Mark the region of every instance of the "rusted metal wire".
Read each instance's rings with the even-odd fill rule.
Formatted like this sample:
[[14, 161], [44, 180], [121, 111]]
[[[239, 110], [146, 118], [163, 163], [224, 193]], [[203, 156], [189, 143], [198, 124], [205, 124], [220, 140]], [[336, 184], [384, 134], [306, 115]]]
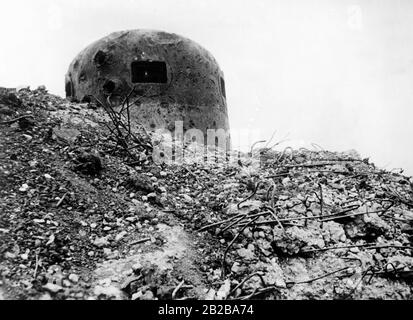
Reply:
[[321, 183], [319, 183], [318, 186], [319, 186], [320, 198], [319, 197], [320, 203], [320, 215], [323, 216], [323, 208], [324, 204], [323, 195], [323, 191]]
[[[107, 113], [113, 125], [113, 128], [105, 122], [105, 124], [115, 139], [116, 143], [115, 150], [117, 146], [123, 147], [122, 148], [133, 161], [133, 163], [139, 162], [139, 160], [135, 154], [131, 152], [131, 150], [139, 147], [149, 152], [153, 149], [153, 146], [146, 131], [142, 125], [142, 127], [145, 131], [146, 139], [139, 137], [132, 132], [131, 123], [129, 97], [133, 92], [133, 88], [124, 99], [121, 106], [120, 111], [116, 111], [111, 101], [111, 95], [107, 96], [105, 104], [95, 96], [93, 96], [98, 105], [100, 105]], [[126, 110], [126, 116], [122, 114]]]
[[345, 267], [334, 271], [326, 273], [322, 275], [308, 280], [300, 281], [296, 281], [286, 282], [287, 288], [297, 284], [301, 284], [310, 283], [321, 279], [340, 272], [346, 270], [347, 270], [351, 267]]
[[238, 219], [232, 222], [222, 229], [221, 232], [222, 233], [230, 228], [234, 225], [235, 225], [244, 219], [245, 219], [249, 216], [246, 214], [243, 215]]
[[[342, 214], [349, 211], [356, 209], [354, 208], [350, 208], [337, 213], [329, 215], [320, 216], [322, 215], [313, 216], [297, 217], [287, 218], [283, 218], [275, 220], [270, 220], [257, 222], [256, 225], [260, 225], [273, 224], [281, 222], [286, 222], [298, 220], [312, 220], [322, 218], [330, 217], [334, 217], [338, 218], [342, 217]], [[367, 212], [369, 213], [380, 212], [382, 211], [375, 211], [373, 212]], [[361, 214], [360, 212], [353, 215], [357, 215]], [[363, 214], [368, 214], [366, 213], [362, 213]]]
[[33, 118], [33, 115], [22, 115], [22, 116], [6, 121], [0, 122], [0, 126], [1, 125], [11, 124], [25, 118]]
[[197, 230], [199, 232], [203, 231], [215, 226], [218, 226], [227, 222], [229, 222], [235, 219], [240, 216], [244, 215], [244, 213], [240, 213], [240, 214], [234, 216], [228, 219], [220, 221], [206, 225]]
[[288, 168], [286, 169], [295, 168], [299, 168], [301, 167], [306, 168], [319, 167], [331, 165], [335, 165], [337, 163], [331, 162], [326, 162], [324, 163], [309, 163], [290, 165], [282, 165], [274, 167], [276, 168]]
[[[331, 220], [335, 220], [344, 218], [353, 217], [360, 215], [364, 215], [374, 213], [381, 214], [381, 215], [386, 213], [393, 205], [392, 203], [390, 206], [382, 210], [361, 212], [342, 215], [336, 217], [332, 217], [321, 220], [321, 222], [326, 222]], [[350, 210], [355, 210], [353, 209], [352, 209]]]
[[267, 207], [263, 207], [266, 209], [268, 209], [271, 213], [274, 219], [275, 220], [279, 223], [278, 224], [283, 231], [285, 232], [285, 229], [280, 220], [275, 213], [275, 210], [273, 208]]
[[277, 178], [287, 176], [291, 175], [290, 174], [290, 172], [286, 172], [284, 173], [280, 173], [264, 177], [267, 179], [273, 178]]
[[172, 294], [172, 299], [175, 299], [177, 293], [183, 285], [185, 281], [183, 280], [182, 280], [173, 291]]
[[262, 274], [258, 272], [251, 274], [246, 277], [235, 287], [231, 290], [227, 297], [227, 298], [233, 294], [238, 288], [242, 288], [245, 282], [252, 278], [256, 276], [259, 277], [263, 285], [263, 287], [265, 287], [267, 286]]
[[237, 208], [240, 209], [240, 205], [245, 202], [252, 198], [257, 192], [260, 184], [262, 184], [262, 181], [259, 181], [256, 185], [254, 190], [253, 193], [246, 198], [242, 200], [237, 204]]
[[306, 250], [301, 251], [301, 253], [312, 253], [324, 251], [341, 249], [354, 248], [358, 248], [362, 247], [366, 249], [380, 249], [389, 248], [404, 249], [408, 249], [413, 250], [412, 246], [397, 245], [393, 245], [389, 244], [387, 245], [367, 244], [362, 244], [358, 245], [354, 245], [338, 246], [334, 246], [322, 248]]
[[268, 286], [265, 288], [257, 288], [250, 294], [245, 296], [239, 297], [233, 300], [248, 300], [259, 295], [271, 292], [272, 291], [274, 291], [281, 288], [275, 286]]
[[[253, 292], [252, 293], [245, 296], [238, 297], [233, 300], [248, 300], [255, 296], [277, 290], [282, 289], [286, 289], [283, 287], [281, 287], [273, 285], [272, 286], [268, 286], [261, 288], [255, 288]], [[346, 267], [339, 269], [322, 275], [308, 280], [293, 282], [295, 281], [287, 282], [286, 281], [287, 288], [291, 288], [293, 286], [297, 284], [301, 284], [310, 283], [327, 277], [341, 272], [350, 269], [350, 267]], [[231, 293], [235, 292], [235, 290], [234, 289]], [[239, 288], [237, 286], [235, 289]]]
[[226, 271], [225, 272], [226, 262], [226, 256], [229, 250], [233, 244], [238, 238], [243, 231], [251, 224], [260, 217], [256, 217], [250, 221], [246, 224], [242, 228], [233, 239], [227, 247], [225, 251], [224, 252], [222, 262], [222, 277], [225, 277]]
[[252, 155], [253, 151], [253, 150], [255, 146], [256, 145], [260, 143], [264, 143], [267, 141], [265, 140], [261, 140], [259, 141], [258, 141], [252, 144], [251, 148], [250, 149], [250, 155]]

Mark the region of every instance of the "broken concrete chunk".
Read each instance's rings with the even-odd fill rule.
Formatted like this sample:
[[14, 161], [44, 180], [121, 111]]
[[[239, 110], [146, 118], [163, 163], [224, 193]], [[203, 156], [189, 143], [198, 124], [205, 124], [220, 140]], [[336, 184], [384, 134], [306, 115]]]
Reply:
[[129, 232], [125, 231], [122, 231], [116, 235], [115, 240], [115, 241], [119, 241], [123, 239], [127, 234]]
[[99, 247], [103, 247], [109, 245], [108, 237], [107, 236], [105, 237], [96, 238], [94, 242], [92, 243], [96, 246]]
[[228, 296], [230, 292], [231, 288], [231, 283], [230, 279], [226, 279], [224, 282], [224, 283], [217, 292], [216, 295], [216, 300], [225, 300]]
[[128, 177], [124, 183], [122, 184], [127, 188], [131, 189], [134, 191], [142, 191], [147, 193], [151, 193], [155, 191], [153, 184], [151, 180], [147, 175], [141, 174], [135, 174], [132, 176]]
[[188, 195], [187, 194], [183, 194], [182, 196], [185, 202], [189, 203], [193, 201], [193, 199]]
[[272, 248], [277, 254], [294, 255], [298, 254], [302, 248], [307, 247], [321, 248], [325, 246], [324, 240], [320, 238], [320, 236], [313, 231], [303, 229], [296, 226], [288, 228], [284, 231], [278, 228], [273, 228], [273, 234], [274, 238], [271, 244]]
[[81, 133], [77, 129], [69, 128], [63, 128], [57, 129], [59, 128], [54, 128], [52, 138], [56, 140], [57, 140], [58, 143], [65, 144], [72, 144], [77, 140]]
[[76, 283], [79, 281], [79, 276], [75, 274], [70, 274], [68, 278], [71, 282]]
[[328, 243], [332, 243], [345, 242], [346, 238], [345, 232], [343, 228], [340, 224], [333, 221], [330, 221], [323, 223], [323, 233], [324, 241]]
[[216, 295], [216, 291], [215, 290], [211, 288], [206, 294], [204, 298], [206, 300], [215, 300]]
[[59, 285], [57, 285], [52, 283], [48, 283], [42, 287], [44, 288], [44, 289], [52, 293], [56, 293], [65, 289]]
[[256, 258], [256, 256], [254, 252], [254, 245], [250, 244], [247, 248], [241, 248], [237, 250], [238, 255], [242, 258], [246, 260], [252, 260]]
[[123, 295], [120, 289], [114, 286], [101, 286], [99, 285], [94, 288], [94, 294], [99, 297], [100, 296], [102, 296], [106, 298], [111, 298], [119, 300], [123, 297]]
[[284, 273], [280, 266], [276, 261], [276, 258], [272, 258], [269, 264], [265, 264], [265, 273], [263, 276], [264, 280], [267, 285], [276, 285], [274, 286], [285, 288], [286, 284], [284, 278]]
[[5, 105], [8, 106], [15, 107], [19, 107], [22, 105], [22, 101], [18, 98], [16, 94], [9, 89], [4, 88], [0, 88], [0, 103]]
[[344, 227], [347, 237], [351, 239], [364, 239], [370, 241], [376, 240], [379, 236], [383, 235], [391, 230], [391, 229], [387, 222], [386, 222], [375, 213], [365, 214], [363, 217], [358, 217], [351, 222], [346, 224]]

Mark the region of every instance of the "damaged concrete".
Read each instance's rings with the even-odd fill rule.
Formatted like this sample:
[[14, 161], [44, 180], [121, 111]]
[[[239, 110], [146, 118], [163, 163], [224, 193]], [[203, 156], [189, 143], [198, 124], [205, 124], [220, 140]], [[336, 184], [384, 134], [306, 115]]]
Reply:
[[133, 104], [130, 111], [132, 118], [141, 123], [149, 130], [164, 128], [173, 132], [175, 121], [183, 121], [183, 129], [197, 128], [206, 134], [208, 129], [229, 129], [225, 91], [224, 75], [215, 59], [209, 52], [193, 41], [175, 34], [158, 31], [144, 30], [131, 30], [113, 33], [93, 43], [83, 50], [72, 62], [66, 75], [66, 96], [75, 101], [87, 102], [97, 98], [106, 101], [108, 97], [113, 104], [118, 104], [133, 90], [129, 100]]

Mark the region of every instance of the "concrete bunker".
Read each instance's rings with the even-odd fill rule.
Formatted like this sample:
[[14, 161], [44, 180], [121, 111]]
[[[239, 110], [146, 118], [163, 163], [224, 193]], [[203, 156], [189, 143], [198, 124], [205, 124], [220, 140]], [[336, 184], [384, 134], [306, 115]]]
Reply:
[[195, 128], [201, 130], [205, 135], [205, 144], [207, 129], [220, 129], [229, 130], [225, 88], [224, 75], [214, 57], [205, 49], [195, 42], [175, 34], [150, 30], [132, 30], [113, 33], [93, 43], [79, 53], [70, 65], [65, 80], [66, 96], [75, 101], [89, 102], [94, 98], [109, 99], [116, 105], [132, 92], [129, 100], [134, 102], [130, 109], [132, 118], [141, 123], [149, 130], [157, 128], [165, 128], [173, 132], [175, 121], [183, 121], [184, 130]]

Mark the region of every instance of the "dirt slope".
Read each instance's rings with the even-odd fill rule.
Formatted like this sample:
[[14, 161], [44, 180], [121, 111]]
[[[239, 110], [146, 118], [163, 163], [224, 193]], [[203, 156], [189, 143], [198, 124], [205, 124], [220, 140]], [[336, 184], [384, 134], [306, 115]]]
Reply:
[[0, 89], [0, 299], [203, 299], [412, 299], [412, 256], [413, 192], [411, 180], [400, 173], [381, 170], [356, 154], [301, 150], [278, 152], [261, 149], [256, 157], [243, 157], [233, 163], [196, 163], [170, 166], [153, 164], [147, 154], [141, 154], [138, 161], [131, 161], [106, 126], [110, 121], [106, 113], [92, 104], [75, 104], [49, 94], [42, 88], [36, 91]]

